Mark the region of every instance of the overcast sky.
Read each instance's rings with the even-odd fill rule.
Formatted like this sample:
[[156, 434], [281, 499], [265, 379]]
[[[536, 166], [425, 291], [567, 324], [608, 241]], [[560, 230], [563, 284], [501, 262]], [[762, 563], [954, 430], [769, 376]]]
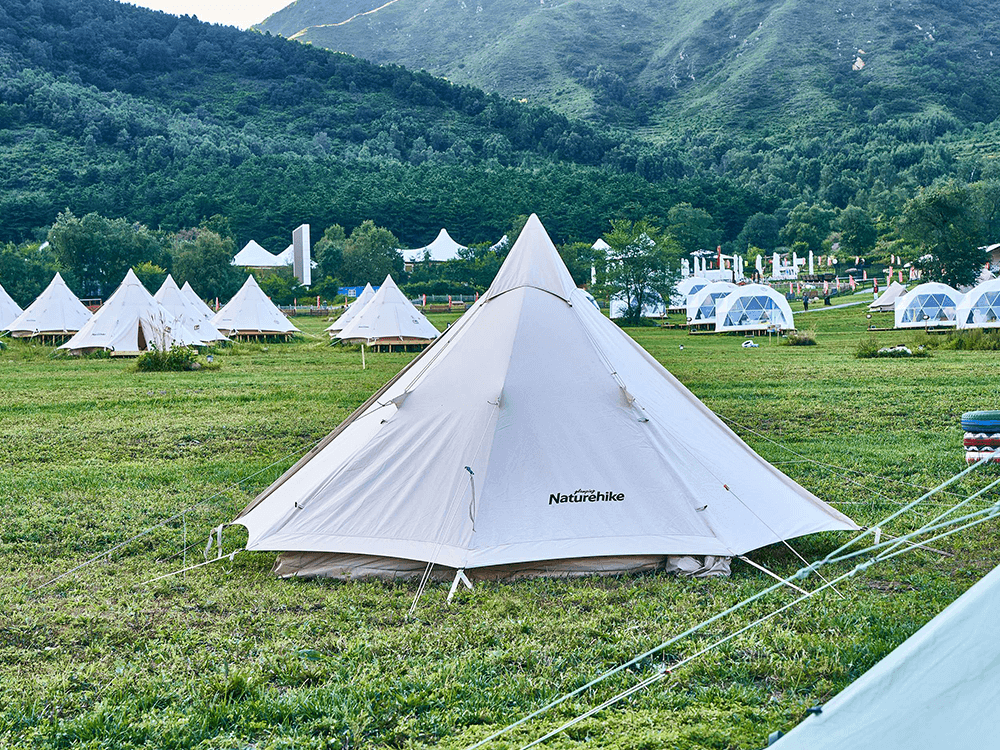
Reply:
[[244, 29], [263, 20], [273, 13], [291, 3], [293, 0], [127, 0], [133, 4], [177, 15], [196, 15], [201, 21], [233, 25]]

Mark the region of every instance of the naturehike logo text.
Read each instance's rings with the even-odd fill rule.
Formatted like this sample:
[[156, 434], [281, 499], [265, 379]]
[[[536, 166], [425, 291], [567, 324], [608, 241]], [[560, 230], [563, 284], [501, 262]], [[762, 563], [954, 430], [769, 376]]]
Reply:
[[593, 490], [587, 490], [579, 489], [570, 494], [560, 494], [558, 493], [550, 494], [549, 504], [596, 502], [602, 502], [607, 501], [620, 502], [625, 500], [625, 493], [617, 493], [613, 491], [604, 492], [600, 492]]

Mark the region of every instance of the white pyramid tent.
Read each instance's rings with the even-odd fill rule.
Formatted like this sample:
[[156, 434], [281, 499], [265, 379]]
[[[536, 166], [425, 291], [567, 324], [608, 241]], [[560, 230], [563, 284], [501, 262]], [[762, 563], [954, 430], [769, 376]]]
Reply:
[[387, 276], [380, 288], [359, 313], [336, 334], [337, 339], [347, 342], [363, 342], [371, 344], [416, 343], [426, 342], [439, 337], [439, 332], [422, 313], [415, 308], [398, 287], [390, 276]]
[[177, 345], [189, 346], [202, 345], [202, 341], [153, 298], [130, 268], [119, 287], [102, 306], [73, 337], [59, 348], [68, 350], [75, 354], [100, 349], [121, 353], [136, 353], [153, 348], [165, 350]]
[[403, 251], [405, 259], [410, 262], [418, 262], [424, 260], [427, 253], [432, 261], [439, 262], [458, 258], [458, 251], [467, 248], [451, 238], [446, 229], [442, 228], [435, 239], [428, 246]]
[[896, 299], [906, 293], [906, 288], [898, 282], [893, 281], [883, 293], [868, 306], [868, 310], [879, 312], [889, 312], [894, 310]]
[[60, 274], [56, 273], [49, 285], [27, 309], [6, 327], [14, 337], [27, 337], [70, 334], [79, 331], [92, 316], [91, 311], [84, 306], [68, 287]]
[[251, 336], [286, 335], [299, 331], [271, 301], [261, 289], [251, 274], [235, 296], [213, 316], [211, 322], [218, 330], [229, 336]]
[[205, 320], [200, 309], [188, 298], [177, 285], [172, 275], [168, 275], [165, 280], [153, 298], [162, 305], [201, 340], [206, 344], [221, 341], [228, 341], [228, 338], [215, 328], [210, 320]]
[[284, 261], [280, 259], [280, 256], [276, 256], [265, 249], [254, 240], [250, 240], [236, 255], [230, 263], [235, 266], [253, 268], [271, 268], [280, 267], [286, 265]]
[[17, 303], [11, 298], [1, 284], [0, 287], [0, 330], [3, 330], [19, 316], [24, 312]]
[[965, 294], [956, 307], [956, 322], [958, 328], [1000, 328], [1000, 279], [990, 279], [979, 284]]
[[341, 315], [326, 330], [333, 337], [357, 316], [368, 302], [374, 297], [375, 291], [369, 282], [363, 290]]
[[1000, 645], [996, 637], [996, 626], [1000, 618], [1000, 568], [996, 568], [875, 666], [823, 706], [820, 714], [811, 715], [773, 746], [778, 750], [841, 750], [845, 748], [877, 748], [881, 750], [910, 750], [928, 748], [995, 748], [997, 708], [1000, 703]]
[[927, 282], [919, 285], [896, 299], [894, 310], [895, 328], [952, 327], [956, 325], [957, 307], [964, 295], [948, 285], [936, 282]]
[[533, 572], [556, 574], [619, 570], [662, 564], [666, 555], [731, 556], [781, 540], [818, 531], [856, 528], [853, 522], [809, 493], [758, 456], [661, 365], [590, 303], [574, 282], [537, 217], [532, 214], [489, 290], [442, 336], [244, 510], [235, 521], [249, 529], [247, 549], [284, 551], [276, 567], [278, 573], [348, 576], [420, 574], [427, 562], [483, 577]]
[[210, 320], [216, 314], [194, 291], [189, 282], [186, 281], [184, 285], [181, 289], [182, 293], [186, 296], [204, 320]]

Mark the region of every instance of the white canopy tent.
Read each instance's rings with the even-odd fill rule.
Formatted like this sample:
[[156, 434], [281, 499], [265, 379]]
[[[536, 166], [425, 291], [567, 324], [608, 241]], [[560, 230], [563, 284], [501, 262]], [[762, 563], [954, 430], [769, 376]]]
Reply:
[[741, 287], [718, 300], [716, 306], [716, 332], [737, 331], [753, 331], [774, 328], [781, 330], [795, 329], [793, 313], [786, 299], [779, 292], [765, 285], [751, 284]]
[[237, 516], [236, 522], [248, 528], [247, 550], [282, 550], [275, 571], [282, 575], [383, 576], [419, 575], [428, 562], [477, 577], [621, 571], [663, 565], [667, 556], [707, 556], [688, 569], [713, 569], [721, 559], [785, 539], [818, 531], [856, 528], [855, 524], [765, 462], [638, 344], [602, 314], [575, 284], [536, 215], [531, 216], [488, 291], [444, 334]]
[[700, 325], [715, 324], [716, 316], [717, 302], [738, 288], [735, 284], [724, 281], [719, 281], [708, 284], [687, 297], [687, 321], [689, 325]]
[[369, 282], [364, 288], [362, 292], [347, 308], [326, 330], [332, 338], [348, 324], [363, 310], [365, 306], [375, 295], [375, 291]]
[[881, 750], [910, 750], [928, 748], [982, 748], [995, 747], [997, 710], [1000, 700], [1000, 643], [995, 635], [1000, 617], [1000, 568], [996, 568], [943, 611], [824, 706], [775, 743], [776, 750], [842, 750], [846, 748], [877, 748]]
[[992, 279], [979, 284], [964, 295], [956, 307], [956, 323], [958, 328], [1000, 328], [1000, 279]]
[[[666, 316], [667, 310], [660, 296], [650, 288], [645, 291], [647, 296], [642, 306], [642, 317], [649, 318], [662, 318]], [[612, 295], [609, 300], [609, 314], [610, 318], [615, 319], [625, 317], [628, 311], [628, 300], [622, 295]]]
[[299, 331], [271, 301], [259, 286], [251, 274], [235, 296], [213, 316], [210, 322], [218, 330], [228, 336], [252, 337], [274, 335], [288, 335]]
[[49, 285], [27, 309], [5, 327], [15, 337], [57, 336], [75, 333], [81, 329], [92, 316], [91, 311], [84, 306], [68, 287], [60, 274], [56, 273]]
[[1, 284], [0, 287], [0, 330], [4, 330], [11, 323], [24, 312], [17, 303], [11, 298]]
[[896, 301], [898, 298], [906, 293], [906, 288], [900, 282], [892, 282], [879, 297], [872, 302], [868, 307], [869, 310], [877, 312], [889, 312], [894, 310]]
[[896, 328], [951, 327], [956, 325], [956, 312], [963, 295], [953, 288], [943, 283], [929, 282], [917, 286], [897, 299], [894, 307]]
[[214, 326], [210, 320], [206, 320], [199, 309], [177, 285], [172, 275], [168, 275], [153, 298], [164, 307], [179, 321], [197, 336], [203, 343], [209, 343], [230, 340]]
[[468, 248], [452, 239], [446, 229], [442, 228], [435, 239], [428, 246], [402, 251], [407, 262], [422, 262], [429, 253], [430, 261], [439, 262], [458, 258], [458, 251]]
[[356, 315], [336, 334], [336, 338], [346, 342], [361, 342], [373, 345], [392, 344], [426, 343], [438, 337], [440, 333], [421, 312], [416, 309], [388, 274], [379, 289]]
[[205, 321], [209, 321], [215, 315], [215, 311], [210, 308], [194, 291], [189, 282], [186, 281], [184, 285], [181, 289], [182, 293], [186, 296]]
[[172, 314], [155, 300], [130, 268], [119, 287], [77, 333], [59, 348], [77, 354], [101, 349], [122, 354], [134, 354], [154, 348], [166, 350], [176, 346], [196, 346], [204, 343]]
[[281, 255], [277, 256], [269, 252], [255, 241], [251, 240], [236, 254], [231, 263], [235, 266], [253, 268], [278, 268], [287, 265], [292, 260], [285, 261]]

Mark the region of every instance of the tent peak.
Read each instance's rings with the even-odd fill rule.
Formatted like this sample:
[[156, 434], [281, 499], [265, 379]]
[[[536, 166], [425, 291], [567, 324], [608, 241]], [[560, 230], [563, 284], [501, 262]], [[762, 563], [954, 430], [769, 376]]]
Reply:
[[569, 271], [537, 215], [533, 213], [529, 217], [511, 250], [486, 294], [486, 300], [492, 299], [506, 292], [522, 287], [531, 287], [548, 292], [568, 302], [576, 287]]

